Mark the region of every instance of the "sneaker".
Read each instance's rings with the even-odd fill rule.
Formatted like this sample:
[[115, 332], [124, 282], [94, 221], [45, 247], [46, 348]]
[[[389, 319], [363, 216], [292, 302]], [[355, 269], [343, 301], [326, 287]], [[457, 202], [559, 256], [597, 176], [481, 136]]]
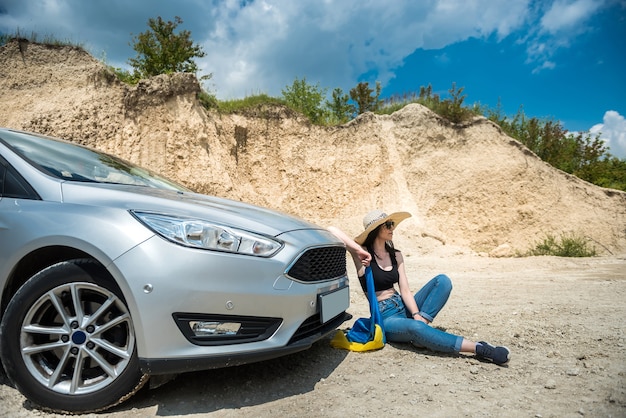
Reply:
[[483, 341], [477, 343], [476, 348], [476, 357], [483, 360], [486, 360], [498, 365], [504, 365], [509, 361], [510, 351], [507, 347], [501, 346], [493, 346]]

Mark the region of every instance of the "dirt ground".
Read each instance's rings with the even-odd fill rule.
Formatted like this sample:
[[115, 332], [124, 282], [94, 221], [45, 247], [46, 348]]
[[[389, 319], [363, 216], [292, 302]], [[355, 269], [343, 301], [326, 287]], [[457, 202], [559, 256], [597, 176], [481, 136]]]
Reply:
[[[161, 416], [166, 417], [213, 416], [217, 417], [314, 416], [334, 417], [387, 415], [445, 417], [460, 416], [579, 417], [626, 417], [626, 256], [575, 259], [551, 257], [515, 258], [492, 258], [464, 255], [448, 257], [435, 256], [419, 257], [406, 254], [407, 269], [413, 289], [442, 271], [451, 277], [455, 286], [450, 301], [432, 325], [470, 338], [509, 346], [513, 357], [506, 368], [480, 362], [470, 356], [441, 355], [403, 345], [389, 344], [377, 352], [357, 353], [331, 348], [328, 339], [318, 342], [309, 350], [279, 359], [231, 368], [185, 374], [156, 389], [144, 389], [124, 404], [104, 413], [84, 416], [108, 418]], [[36, 409], [8, 383], [3, 373], [0, 377], [0, 416], [23, 417], [37, 416], [58, 417]], [[367, 302], [357, 285], [353, 285], [350, 312], [356, 317], [368, 315]]]

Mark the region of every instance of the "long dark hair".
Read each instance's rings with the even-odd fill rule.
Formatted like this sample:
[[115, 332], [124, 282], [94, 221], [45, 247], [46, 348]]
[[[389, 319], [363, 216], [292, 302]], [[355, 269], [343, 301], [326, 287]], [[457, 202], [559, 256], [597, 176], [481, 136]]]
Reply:
[[[380, 228], [384, 227], [384, 223], [383, 223], [370, 232], [362, 245], [374, 256], [373, 243], [378, 235]], [[389, 240], [385, 242], [385, 249], [389, 254], [393, 265], [397, 264], [395, 252], [397, 251], [394, 246], [393, 242]]]

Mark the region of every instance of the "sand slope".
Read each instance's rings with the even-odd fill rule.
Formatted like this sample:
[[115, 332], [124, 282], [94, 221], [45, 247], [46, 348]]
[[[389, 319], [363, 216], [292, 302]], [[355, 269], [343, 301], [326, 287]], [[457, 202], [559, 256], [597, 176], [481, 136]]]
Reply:
[[183, 74], [158, 76], [131, 88], [117, 81], [104, 65], [80, 49], [13, 42], [0, 48], [0, 126], [29, 130], [62, 137], [103, 149], [162, 173], [198, 191], [275, 208], [324, 225], [335, 224], [354, 234], [360, 233], [362, 216], [371, 209], [406, 210], [414, 215], [397, 234], [398, 244], [409, 252], [474, 253], [508, 256], [524, 251], [547, 234], [559, 235], [569, 233], [588, 238], [601, 254], [626, 254], [626, 193], [599, 188], [549, 166], [486, 119], [478, 118], [461, 126], [451, 124], [418, 104], [410, 105], [388, 117], [365, 114], [342, 126], [326, 128], [311, 125], [302, 117], [282, 107], [259, 108], [242, 115], [222, 115], [204, 110], [195, 98], [200, 88], [194, 76]]

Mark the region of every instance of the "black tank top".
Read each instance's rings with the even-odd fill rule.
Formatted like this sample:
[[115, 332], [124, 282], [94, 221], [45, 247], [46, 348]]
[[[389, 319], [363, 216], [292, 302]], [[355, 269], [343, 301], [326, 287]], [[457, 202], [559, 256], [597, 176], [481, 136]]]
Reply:
[[[395, 254], [391, 255], [392, 269], [388, 271], [382, 269], [376, 262], [376, 258], [372, 253], [372, 261], [370, 264], [372, 271], [374, 286], [376, 292], [393, 288], [394, 284], [399, 282], [399, 276]], [[367, 289], [365, 275], [359, 277], [359, 281], [364, 292], [367, 293]]]

